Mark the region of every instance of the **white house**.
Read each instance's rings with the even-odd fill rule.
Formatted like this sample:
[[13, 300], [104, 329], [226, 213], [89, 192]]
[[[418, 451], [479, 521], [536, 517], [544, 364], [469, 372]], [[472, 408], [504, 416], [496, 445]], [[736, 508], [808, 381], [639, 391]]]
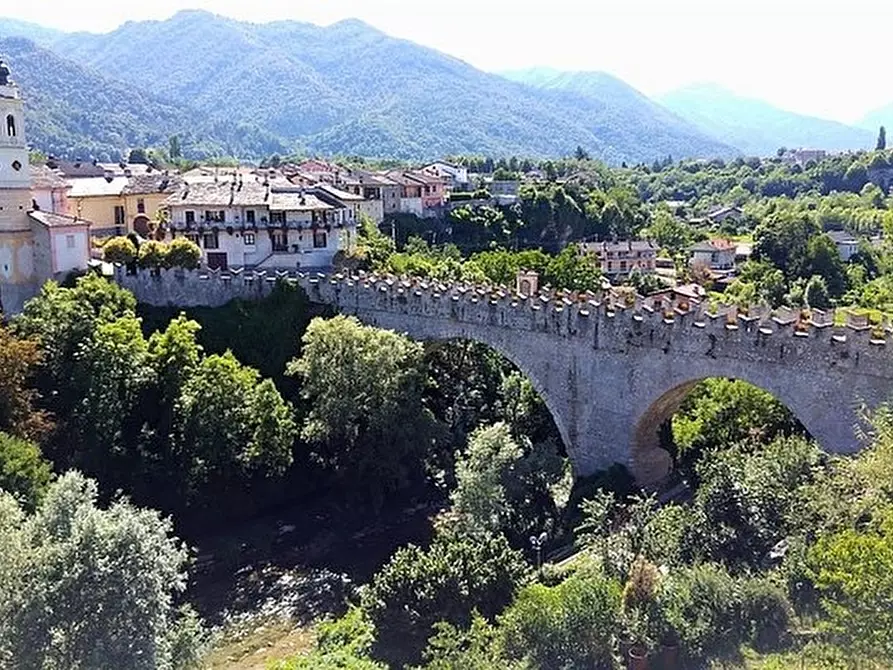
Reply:
[[736, 243], [723, 239], [711, 239], [694, 244], [690, 249], [692, 256], [690, 263], [693, 266], [702, 266], [719, 271], [730, 270], [735, 267], [736, 252], [737, 248]]
[[828, 231], [826, 234], [830, 237], [837, 247], [841, 260], [847, 262], [858, 253], [859, 240], [854, 236], [844, 231]]
[[452, 190], [468, 190], [470, 183], [468, 171], [466, 167], [460, 166], [444, 161], [436, 161], [422, 168], [424, 171], [439, 177], [443, 178]]
[[356, 244], [356, 219], [348, 208], [326, 201], [311, 189], [298, 186], [272, 186], [267, 183], [233, 177], [227, 181], [185, 184], [180, 191], [166, 199], [166, 206], [170, 214], [167, 237], [186, 236], [201, 246], [204, 264], [213, 268], [242, 267], [291, 269], [298, 268], [329, 268], [337, 251], [352, 251]]

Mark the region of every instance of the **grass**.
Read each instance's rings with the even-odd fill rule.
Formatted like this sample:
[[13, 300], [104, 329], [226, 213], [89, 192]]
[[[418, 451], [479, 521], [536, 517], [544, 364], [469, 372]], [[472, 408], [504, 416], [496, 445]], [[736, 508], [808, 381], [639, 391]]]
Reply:
[[260, 623], [245, 633], [230, 635], [224, 633], [206, 657], [203, 666], [204, 670], [266, 670], [273, 662], [289, 658], [310, 651], [314, 645], [315, 639], [312, 627], [302, 627], [286, 619], [275, 619]]

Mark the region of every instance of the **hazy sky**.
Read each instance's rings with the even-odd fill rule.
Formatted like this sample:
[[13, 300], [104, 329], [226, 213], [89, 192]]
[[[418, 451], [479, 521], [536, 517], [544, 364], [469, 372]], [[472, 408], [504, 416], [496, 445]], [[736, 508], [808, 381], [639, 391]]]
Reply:
[[893, 102], [893, 0], [456, 0], [448, 1], [388, 0], [152, 0], [146, 3], [123, 0], [6, 0], [0, 14], [66, 30], [109, 31], [128, 20], [163, 19], [183, 8], [202, 8], [239, 19], [261, 22], [279, 19], [293, 19], [325, 25], [344, 18], [357, 17], [394, 36], [407, 38], [463, 59], [480, 68], [492, 71], [538, 65], [575, 70], [603, 70], [616, 75], [650, 95], [692, 82], [717, 82], [743, 95], [759, 97], [785, 108], [849, 122], [871, 109]]

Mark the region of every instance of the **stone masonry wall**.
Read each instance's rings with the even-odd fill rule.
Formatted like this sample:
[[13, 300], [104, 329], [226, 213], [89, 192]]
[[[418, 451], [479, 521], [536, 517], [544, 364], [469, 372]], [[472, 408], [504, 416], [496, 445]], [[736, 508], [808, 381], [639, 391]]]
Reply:
[[711, 314], [703, 304], [689, 310], [687, 304], [637, 297], [628, 302], [609, 294], [546, 292], [527, 297], [502, 287], [485, 287], [370, 275], [342, 276], [238, 272], [209, 273], [168, 271], [127, 275], [119, 268], [116, 279], [142, 302], [155, 305], [220, 306], [233, 298], [256, 299], [268, 294], [279, 280], [301, 285], [312, 301], [330, 305], [369, 324], [399, 331], [418, 339], [471, 339], [492, 346], [526, 373], [552, 413], [578, 474], [588, 474], [617, 462], [627, 464], [644, 484], [661, 478], [669, 469], [669, 456], [657, 446], [658, 429], [698, 381], [712, 376], [744, 379], [772, 393], [787, 405], [825, 449], [849, 453], [860, 447], [854, 429], [863, 406], [871, 408], [888, 399], [893, 379], [893, 356], [886, 343], [893, 338], [890, 324], [872, 326], [863, 318], [847, 314], [842, 326], [832, 313], [751, 308], [745, 312], [725, 307]]

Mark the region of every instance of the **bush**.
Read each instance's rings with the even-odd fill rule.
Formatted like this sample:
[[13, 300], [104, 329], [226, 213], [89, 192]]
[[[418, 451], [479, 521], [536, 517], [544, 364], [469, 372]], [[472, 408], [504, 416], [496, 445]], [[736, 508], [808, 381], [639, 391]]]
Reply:
[[555, 587], [533, 584], [523, 589], [515, 601], [499, 619], [504, 633], [506, 653], [518, 660], [528, 659], [534, 668], [612, 668], [613, 639], [616, 632], [621, 594], [619, 585], [602, 574], [591, 572], [579, 572]]
[[669, 625], [679, 638], [683, 653], [695, 661], [734, 657], [743, 638], [739, 616], [740, 608], [740, 599], [735, 581], [722, 567], [709, 564], [678, 570], [670, 574], [665, 581], [659, 597], [660, 606]]
[[189, 270], [195, 269], [199, 267], [201, 260], [201, 250], [197, 244], [186, 238], [179, 237], [172, 240], [167, 247], [167, 252], [165, 261], [168, 268], [181, 268]]
[[377, 632], [378, 656], [398, 667], [403, 663], [417, 662], [437, 622], [442, 621], [465, 628], [470, 625], [475, 609], [484, 617], [492, 618], [510, 603], [527, 568], [520, 555], [510, 547], [502, 535], [476, 535], [473, 539], [448, 530], [440, 530], [428, 550], [411, 545], [397, 551], [390, 561], [379, 571], [363, 597], [363, 605]]
[[127, 265], [132, 264], [137, 258], [137, 248], [129, 238], [122, 236], [110, 238], [103, 247], [103, 257], [106, 262]]
[[793, 618], [793, 610], [783, 588], [766, 578], [750, 578], [743, 581], [741, 589], [741, 622], [748, 632], [750, 640], [756, 649], [762, 652], [774, 650], [780, 647], [788, 632]]
[[157, 270], [165, 266], [168, 248], [163, 243], [153, 240], [149, 240], [140, 245], [138, 257], [138, 263], [141, 268], [145, 268]]
[[27, 510], [34, 509], [49, 485], [52, 475], [51, 464], [43, 459], [39, 447], [32, 443], [0, 432], [0, 490], [10, 494]]

